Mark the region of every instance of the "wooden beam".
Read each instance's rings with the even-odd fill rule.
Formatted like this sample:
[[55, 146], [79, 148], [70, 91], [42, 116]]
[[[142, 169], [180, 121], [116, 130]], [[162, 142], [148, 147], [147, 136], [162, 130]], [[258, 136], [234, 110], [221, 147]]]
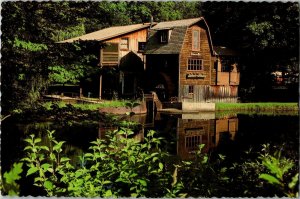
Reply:
[[102, 92], [102, 74], [100, 74], [100, 77], [99, 80], [100, 78], [99, 83], [99, 100], [101, 100]]

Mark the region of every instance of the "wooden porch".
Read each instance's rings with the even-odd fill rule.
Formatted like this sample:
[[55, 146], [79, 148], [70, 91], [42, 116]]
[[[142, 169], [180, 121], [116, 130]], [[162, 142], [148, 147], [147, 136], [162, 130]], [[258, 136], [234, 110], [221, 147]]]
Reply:
[[217, 85], [239, 85], [240, 79], [240, 73], [238, 72], [219, 72], [218, 70], [217, 75]]

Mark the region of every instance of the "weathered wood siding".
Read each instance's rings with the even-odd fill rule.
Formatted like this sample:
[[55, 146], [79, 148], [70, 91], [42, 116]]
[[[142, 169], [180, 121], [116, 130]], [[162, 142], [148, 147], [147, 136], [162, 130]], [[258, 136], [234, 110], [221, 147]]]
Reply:
[[[206, 29], [198, 24], [192, 26], [187, 29], [180, 55], [179, 62], [180, 71], [179, 78], [179, 86], [180, 84], [179, 93], [179, 97], [178, 95], [180, 101], [185, 100], [196, 102], [202, 102], [206, 101], [208, 96], [206, 93], [208, 92], [209, 86], [216, 77], [212, 78], [212, 68], [213, 64], [208, 36]], [[198, 71], [194, 71], [188, 70], [188, 59], [190, 58], [201, 59], [203, 68]], [[200, 30], [200, 50], [196, 51], [192, 49], [193, 36], [192, 34], [193, 30]], [[202, 78], [194, 79], [188, 79], [187, 76], [191, 74], [194, 74], [202, 76]], [[194, 86], [194, 94], [189, 94], [189, 86]]]
[[[146, 29], [142, 29], [144, 30], [141, 30], [123, 35], [122, 36], [107, 40], [104, 42], [111, 43], [115, 43], [120, 44], [122, 38], [128, 38], [129, 46], [128, 50], [120, 49], [120, 46], [119, 49], [119, 55], [118, 53], [119, 60], [130, 52], [134, 52], [136, 54], [143, 60], [144, 58], [142, 52], [139, 52], [138, 49], [138, 43], [141, 42], [146, 42], [147, 38], [148, 30]], [[101, 48], [100, 57], [103, 56], [102, 50]], [[101, 58], [100, 60], [102, 60]]]
[[238, 72], [218, 72], [217, 75], [217, 85], [239, 85], [240, 73]]
[[189, 85], [182, 85], [180, 89], [181, 97], [181, 101], [190, 102], [235, 102], [237, 101], [238, 93], [238, 86], [234, 86], [224, 85], [221, 86], [217, 85], [195, 85], [194, 88], [194, 93], [189, 93]]
[[[180, 85], [210, 85], [211, 79], [211, 53], [210, 49], [209, 42], [206, 30], [198, 25], [194, 25], [190, 27], [187, 30], [183, 43], [180, 55], [179, 63], [180, 67]], [[199, 71], [189, 71], [187, 70], [188, 58], [193, 58], [202, 59], [203, 65], [203, 70]], [[195, 28], [195, 30], [200, 30], [200, 50], [196, 51], [192, 51], [192, 32]], [[198, 73], [206, 76], [204, 79], [188, 79], [187, 80], [186, 75], [190, 73]]]
[[212, 56], [211, 59], [211, 85], [216, 85], [217, 79], [217, 75], [216, 77], [217, 73], [217, 67], [218, 61], [216, 57], [214, 56]]

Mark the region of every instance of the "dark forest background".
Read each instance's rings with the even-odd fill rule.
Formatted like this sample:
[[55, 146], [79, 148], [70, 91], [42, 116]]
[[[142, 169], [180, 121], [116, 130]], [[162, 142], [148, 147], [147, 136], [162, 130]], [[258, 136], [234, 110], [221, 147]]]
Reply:
[[72, 2], [62, 1], [60, 2], [2, 2], [1, 49], [1, 99], [2, 115], [7, 114], [15, 110], [34, 106], [50, 84], [56, 83], [67, 84], [77, 84], [82, 80], [87, 79], [100, 72], [97, 66], [97, 46], [93, 43], [65, 45], [54, 43], [59, 41], [81, 35], [111, 26], [150, 22], [151, 15], [156, 22], [189, 18], [203, 16], [209, 25], [214, 45], [225, 46], [234, 49], [240, 53], [240, 68], [241, 75], [240, 96], [245, 101], [273, 101], [273, 79], [271, 73], [279, 70], [295, 76], [288, 86], [285, 95], [289, 98], [284, 100], [298, 100], [298, 95], [299, 47], [299, 3], [295, 2], [284, 3], [280, 2], [265, 3], [227, 2], [107, 2]]

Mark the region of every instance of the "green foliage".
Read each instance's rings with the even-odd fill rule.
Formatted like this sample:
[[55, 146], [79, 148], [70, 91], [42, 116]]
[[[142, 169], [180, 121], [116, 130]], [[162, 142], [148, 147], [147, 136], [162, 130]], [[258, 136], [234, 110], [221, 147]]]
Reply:
[[33, 175], [38, 175], [34, 179], [34, 185], [38, 187], [42, 187], [46, 192], [48, 196], [54, 196], [52, 195], [65, 192], [65, 188], [59, 187], [58, 174], [62, 175], [62, 173], [72, 168], [69, 162], [69, 158], [61, 156], [62, 148], [64, 141], [59, 141], [61, 142], [56, 141], [53, 135], [55, 131], [48, 131], [48, 134], [47, 134], [49, 142], [49, 146], [43, 145], [40, 143], [42, 142], [41, 138], [35, 138], [35, 135], [31, 134], [30, 137], [24, 140], [28, 145], [24, 149], [27, 153], [25, 158], [21, 160], [27, 163], [26, 164], [29, 169], [27, 171], [26, 176]]
[[133, 108], [139, 105], [140, 105], [140, 103], [133, 100], [130, 101], [125, 104], [126, 107], [130, 109], [130, 112], [128, 113], [131, 118], [135, 113], [133, 112]]
[[50, 70], [49, 76], [49, 80], [53, 83], [57, 83], [64, 84], [69, 83], [74, 84], [78, 84], [81, 77], [82, 78], [84, 75], [84, 66], [80, 65], [74, 66], [74, 64], [70, 70], [69, 68], [69, 70], [62, 66], [53, 66], [49, 67], [49, 72]]
[[[205, 145], [201, 144], [194, 152], [195, 154], [195, 158], [188, 161], [184, 161], [176, 167], [178, 168], [177, 175], [177, 181], [180, 182], [181, 180], [184, 186], [183, 192], [188, 193], [189, 196], [194, 197], [218, 197], [225, 196], [221, 194], [224, 193], [228, 184], [229, 179], [227, 176], [227, 167], [222, 165], [225, 158], [226, 157], [220, 154], [212, 160], [208, 153], [203, 153], [202, 151]], [[187, 175], [193, 177], [186, 178]], [[175, 178], [173, 174], [173, 179]], [[176, 182], [176, 180], [173, 181]]]
[[20, 40], [17, 38], [15, 38], [14, 42], [13, 47], [15, 47], [23, 49], [34, 52], [37, 51], [47, 50], [48, 49], [47, 45], [43, 44], [35, 43], [33, 43], [29, 41]]
[[[298, 174], [296, 166], [292, 159], [286, 158], [281, 155], [281, 150], [274, 147], [271, 148], [269, 144], [263, 144], [261, 151], [254, 153], [252, 150], [246, 151], [246, 157], [243, 157], [241, 161], [233, 164], [229, 169], [230, 183], [234, 189], [230, 190], [237, 193], [236, 194], [242, 197], [250, 197], [254, 195], [266, 197], [272, 197], [276, 196], [281, 197], [285, 196], [288, 197], [298, 197], [297, 186], [299, 184], [298, 179]], [[275, 151], [274, 153], [271, 151]]]
[[287, 197], [298, 197], [299, 192], [298, 194], [297, 186], [299, 183], [299, 173], [293, 174], [289, 171], [294, 167], [295, 167], [295, 163], [291, 160], [283, 157], [281, 155], [281, 151], [277, 151], [273, 154], [275, 155], [265, 154], [260, 156], [261, 162], [262, 160], [262, 165], [267, 169], [268, 173], [260, 173], [259, 178], [264, 180], [268, 183], [275, 186], [279, 187], [284, 193]]
[[27, 153], [26, 157], [22, 159], [28, 165], [27, 176], [34, 175], [34, 185], [45, 190], [48, 196], [90, 197], [114, 197], [125, 196], [130, 197], [153, 196], [157, 197], [167, 195], [171, 193], [175, 196], [179, 196], [182, 185], [180, 182], [170, 185], [172, 175], [167, 171], [163, 161], [168, 155], [159, 148], [162, 138], [155, 138], [155, 131], [149, 131], [144, 139], [143, 144], [129, 137], [134, 133], [126, 128], [121, 128], [120, 130], [108, 133], [107, 138], [103, 140], [99, 139], [95, 141], [91, 142], [90, 152], [83, 155], [80, 159], [80, 166], [74, 166], [70, 164], [70, 159], [62, 155], [63, 141], [56, 141], [53, 131], [48, 131], [48, 142], [47, 146], [43, 144], [41, 138], [36, 138], [33, 134], [25, 140], [28, 144], [24, 149]]
[[125, 106], [131, 109], [131, 110], [135, 107], [139, 105], [140, 105], [140, 103], [133, 100], [130, 101], [125, 103]]
[[252, 33], [253, 34], [259, 38], [259, 44], [258, 42], [259, 47], [263, 49], [269, 45], [270, 45], [269, 42], [274, 40], [274, 29], [272, 24], [268, 21], [266, 21], [258, 23], [255, 21], [250, 23], [247, 27]]
[[[282, 157], [280, 152], [271, 153], [268, 145], [264, 145], [262, 151], [258, 153], [259, 158], [254, 161], [241, 160], [241, 163], [234, 163], [230, 168], [226, 162], [227, 158], [220, 154], [213, 156], [202, 152], [204, 145], [200, 145], [194, 152], [194, 159], [186, 161], [178, 160], [172, 161], [168, 153], [161, 150], [161, 146], [163, 139], [158, 137], [156, 131], [149, 131], [142, 142], [135, 140], [133, 131], [120, 126], [118, 131], [107, 132], [105, 139], [98, 139], [92, 142], [88, 152], [79, 156], [79, 163], [71, 163], [70, 158], [64, 156], [64, 141], [57, 141], [54, 136], [54, 131], [47, 131], [47, 139], [42, 139], [32, 134], [24, 141], [28, 144], [25, 148], [26, 156], [21, 160], [27, 164], [26, 176], [32, 176], [34, 183], [46, 196], [93, 197], [199, 197], [244, 196], [248, 197], [256, 195], [267, 196], [274, 193], [278, 196], [298, 197], [297, 188], [299, 183], [297, 169], [294, 162], [287, 158]], [[4, 174], [5, 180], [3, 190], [11, 195], [18, 194], [18, 186], [14, 181], [19, 180], [22, 170], [22, 163], [14, 164], [14, 169]], [[250, 149], [246, 154], [253, 155]]]
[[66, 29], [60, 30], [54, 30], [54, 32], [52, 34], [52, 40], [57, 42], [69, 39], [75, 37], [83, 35], [86, 33], [84, 24], [79, 24], [79, 25], [71, 27], [67, 27]]
[[13, 168], [9, 171], [4, 173], [4, 181], [2, 178], [0, 179], [1, 185], [1, 190], [3, 190], [5, 194], [6, 191], [9, 196], [18, 196], [20, 192], [19, 191], [19, 184], [16, 183], [17, 180], [21, 179], [20, 173], [21, 174], [23, 170], [22, 168], [23, 164], [22, 162], [19, 163], [15, 163], [13, 164]]

